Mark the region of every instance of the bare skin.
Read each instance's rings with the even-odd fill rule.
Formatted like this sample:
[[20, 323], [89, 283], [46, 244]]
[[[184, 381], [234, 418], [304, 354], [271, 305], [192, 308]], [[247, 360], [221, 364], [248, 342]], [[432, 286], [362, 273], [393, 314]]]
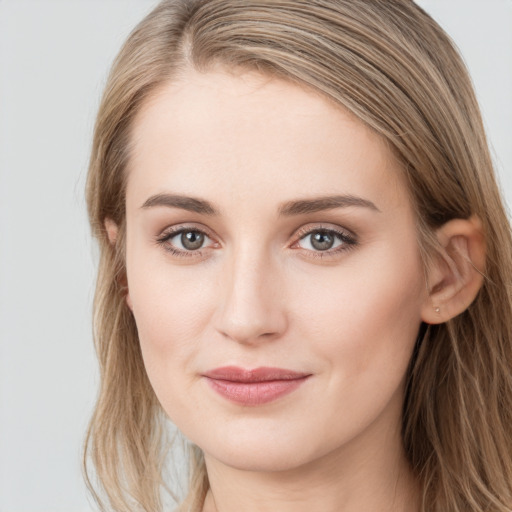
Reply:
[[[419, 490], [404, 453], [400, 432], [405, 375], [421, 322], [443, 321], [442, 315], [433, 313], [433, 298], [427, 287], [416, 234], [414, 213], [400, 167], [382, 139], [347, 112], [318, 95], [292, 84], [253, 73], [232, 73], [219, 68], [203, 75], [191, 70], [179, 82], [163, 86], [145, 106], [135, 121], [126, 197], [128, 302], [136, 321], [146, 369], [155, 393], [172, 421], [203, 450], [211, 486], [202, 512], [314, 512], [413, 512], [419, 510]], [[226, 365], [247, 369], [276, 367], [307, 375], [294, 391], [261, 404], [241, 404], [215, 391], [206, 373]], [[309, 208], [290, 207], [290, 202], [330, 197], [330, 206], [309, 203]], [[440, 270], [439, 279], [449, 283]]]

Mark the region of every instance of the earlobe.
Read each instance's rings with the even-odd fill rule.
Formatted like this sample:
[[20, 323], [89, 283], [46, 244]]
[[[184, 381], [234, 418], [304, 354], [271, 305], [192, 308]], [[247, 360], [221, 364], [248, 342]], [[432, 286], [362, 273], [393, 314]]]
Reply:
[[486, 254], [485, 245], [485, 239], [481, 222], [475, 215], [467, 219], [454, 219], [444, 224], [436, 233], [440, 245], [440, 249], [434, 260], [429, 273], [428, 282], [428, 297], [424, 304], [422, 312], [422, 320], [427, 323], [434, 324], [446, 322], [466, 310], [476, 297], [484, 281], [485, 261]]

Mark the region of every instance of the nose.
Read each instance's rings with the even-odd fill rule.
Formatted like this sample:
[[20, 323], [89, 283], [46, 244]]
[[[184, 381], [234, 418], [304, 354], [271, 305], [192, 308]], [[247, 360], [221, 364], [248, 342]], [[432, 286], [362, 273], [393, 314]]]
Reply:
[[215, 322], [217, 331], [227, 338], [242, 344], [259, 344], [264, 341], [277, 339], [284, 333], [287, 327], [287, 319], [281, 282], [276, 264], [272, 264], [270, 257], [263, 254], [256, 255], [247, 250], [231, 254], [230, 261], [226, 263], [219, 292], [219, 300]]

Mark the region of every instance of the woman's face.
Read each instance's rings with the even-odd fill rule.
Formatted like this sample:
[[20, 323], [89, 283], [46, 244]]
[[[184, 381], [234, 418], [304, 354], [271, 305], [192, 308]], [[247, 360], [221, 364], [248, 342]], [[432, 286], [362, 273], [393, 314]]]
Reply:
[[352, 116], [316, 94], [286, 82], [249, 72], [237, 75], [218, 68], [203, 75], [191, 70], [177, 83], [166, 85], [146, 104], [134, 123], [132, 156], [127, 181], [127, 254], [128, 303], [135, 317], [147, 374], [165, 411], [186, 436], [202, 448], [207, 457], [240, 469], [273, 470], [297, 467], [330, 454], [346, 455], [357, 444], [371, 450], [386, 438], [399, 436], [404, 377], [428, 298], [416, 235], [414, 214], [398, 164], [384, 141]]

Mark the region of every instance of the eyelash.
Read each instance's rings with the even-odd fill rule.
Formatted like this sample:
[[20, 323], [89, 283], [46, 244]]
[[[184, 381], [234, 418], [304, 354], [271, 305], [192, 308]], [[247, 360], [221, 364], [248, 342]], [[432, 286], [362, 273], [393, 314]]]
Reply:
[[332, 235], [340, 241], [343, 242], [336, 248], [323, 251], [315, 250], [317, 251], [305, 249], [310, 254], [309, 257], [318, 258], [334, 257], [353, 248], [357, 245], [357, 238], [351, 232], [340, 230], [333, 228], [328, 228], [319, 226], [312, 228], [301, 228], [297, 233], [298, 240], [293, 245], [297, 244], [300, 241], [315, 233], [320, 233]]
[[[320, 233], [332, 235], [343, 243], [333, 250], [331, 249], [325, 251], [304, 249], [306, 251], [311, 254], [307, 257], [318, 258], [323, 258], [336, 256], [357, 246], [357, 238], [349, 232], [321, 226], [313, 228], [301, 228], [297, 233], [298, 240], [293, 245], [315, 233]], [[188, 232], [199, 233], [211, 239], [208, 233], [201, 229], [191, 226], [178, 226], [170, 228], [157, 237], [156, 242], [173, 255], [180, 258], [201, 257], [203, 253], [202, 249], [194, 250], [183, 250], [177, 249], [168, 242], [176, 236]]]

